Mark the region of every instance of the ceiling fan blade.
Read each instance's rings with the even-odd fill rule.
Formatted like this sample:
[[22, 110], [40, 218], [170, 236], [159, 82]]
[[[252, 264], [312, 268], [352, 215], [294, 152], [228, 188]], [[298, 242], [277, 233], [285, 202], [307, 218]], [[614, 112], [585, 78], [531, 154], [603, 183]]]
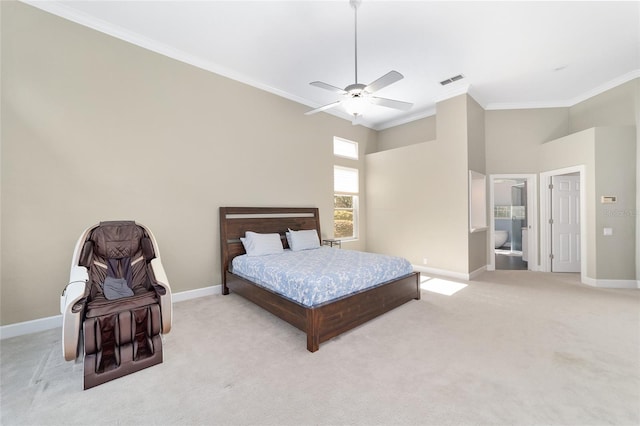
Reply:
[[336, 106], [341, 103], [341, 101], [337, 101], [320, 107], [310, 111], [306, 112], [305, 115], [309, 115], [329, 109]]
[[403, 75], [398, 72], [393, 70], [366, 86], [364, 90], [369, 93], [373, 93], [383, 88], [404, 78]]
[[346, 94], [347, 92], [343, 89], [323, 82], [317, 81], [316, 81], [309, 83], [313, 86], [317, 87], [334, 92], [341, 94]]
[[387, 107], [401, 110], [406, 111], [410, 109], [414, 104], [402, 101], [383, 98], [377, 97], [370, 97], [369, 100], [374, 104]]

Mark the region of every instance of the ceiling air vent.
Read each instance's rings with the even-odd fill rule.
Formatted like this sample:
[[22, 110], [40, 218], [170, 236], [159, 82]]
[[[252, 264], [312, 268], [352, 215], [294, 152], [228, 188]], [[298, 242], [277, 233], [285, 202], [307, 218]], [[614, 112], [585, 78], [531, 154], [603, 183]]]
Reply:
[[454, 76], [444, 80], [439, 83], [444, 86], [446, 85], [462, 79], [464, 78], [464, 76], [460, 74], [455, 76]]

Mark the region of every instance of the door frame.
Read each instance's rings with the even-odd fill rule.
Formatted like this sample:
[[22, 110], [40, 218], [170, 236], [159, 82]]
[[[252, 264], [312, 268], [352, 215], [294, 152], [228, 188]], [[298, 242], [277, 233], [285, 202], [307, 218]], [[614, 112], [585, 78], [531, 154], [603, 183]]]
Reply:
[[494, 247], [495, 243], [494, 191], [495, 181], [501, 179], [524, 179], [527, 183], [527, 208], [528, 240], [528, 270], [534, 271], [538, 271], [538, 231], [537, 207], [538, 201], [537, 174], [493, 174], [489, 176], [489, 213], [488, 217], [489, 227], [489, 240], [488, 245], [489, 261], [486, 269], [490, 271], [495, 271], [495, 251]]
[[549, 256], [551, 253], [551, 228], [549, 222], [551, 215], [551, 192], [549, 187], [552, 176], [556, 176], [574, 173], [579, 173], [580, 189], [580, 262], [581, 277], [587, 277], [587, 239], [586, 216], [586, 186], [585, 165], [579, 165], [540, 173], [540, 270], [546, 272], [551, 272], [551, 262], [549, 262]]

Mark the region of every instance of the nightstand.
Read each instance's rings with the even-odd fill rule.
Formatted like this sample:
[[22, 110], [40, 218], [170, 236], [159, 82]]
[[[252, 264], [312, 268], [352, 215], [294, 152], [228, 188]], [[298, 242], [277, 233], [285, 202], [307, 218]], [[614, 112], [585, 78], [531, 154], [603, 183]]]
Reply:
[[323, 239], [322, 242], [322, 244], [330, 247], [334, 247], [341, 248], [341, 240], [335, 239]]

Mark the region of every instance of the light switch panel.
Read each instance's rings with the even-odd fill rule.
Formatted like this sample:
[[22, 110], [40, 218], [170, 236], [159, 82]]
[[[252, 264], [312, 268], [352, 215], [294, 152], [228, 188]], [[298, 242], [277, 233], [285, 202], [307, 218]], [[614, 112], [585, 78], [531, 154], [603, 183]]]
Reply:
[[603, 235], [606, 236], [612, 236], [613, 234], [613, 229], [608, 227], [604, 227], [606, 228], [603, 228]]

